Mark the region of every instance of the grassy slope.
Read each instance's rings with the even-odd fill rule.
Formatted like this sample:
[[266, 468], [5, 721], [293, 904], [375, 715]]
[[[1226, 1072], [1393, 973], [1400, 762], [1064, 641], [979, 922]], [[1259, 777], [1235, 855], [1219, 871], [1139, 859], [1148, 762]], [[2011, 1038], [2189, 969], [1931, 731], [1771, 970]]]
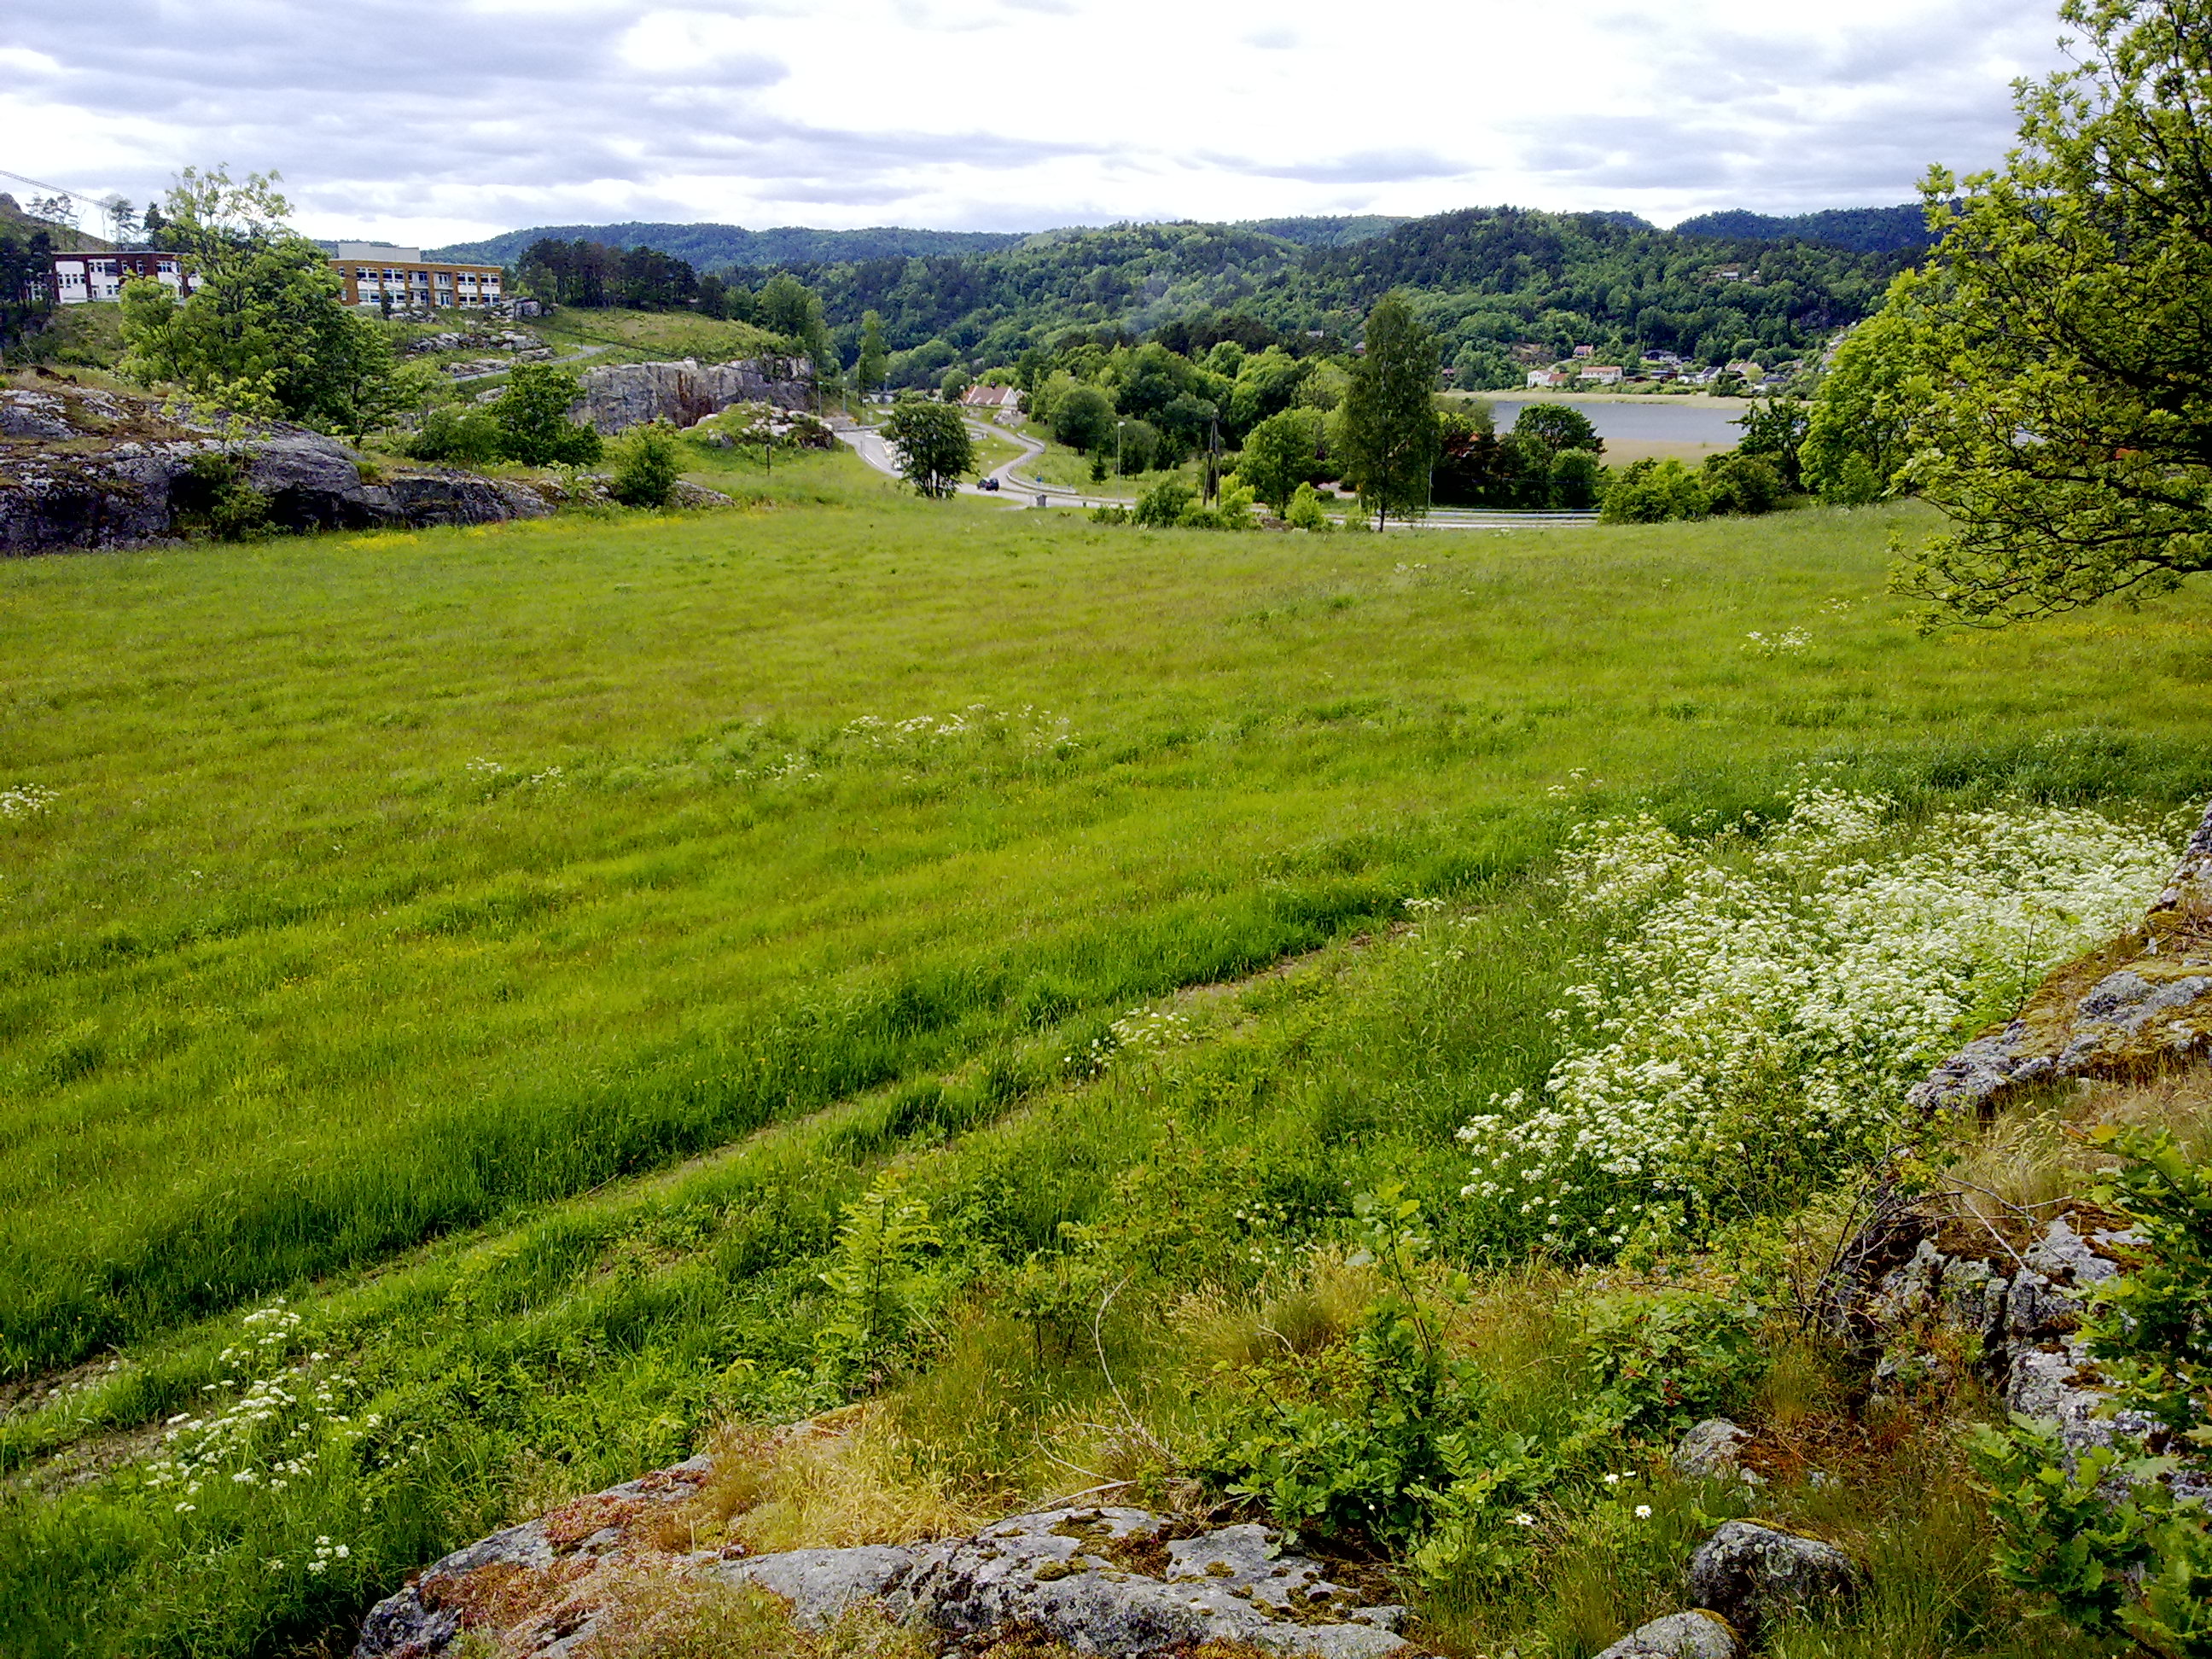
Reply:
[[[814, 1274], [841, 1206], [886, 1153], [908, 1157], [971, 1263], [1051, 1245], [1059, 1223], [1202, 1194], [1207, 1214], [1265, 1204], [1296, 1227], [1340, 1210], [1349, 1185], [1401, 1174], [1441, 1212], [1461, 1176], [1448, 1129], [1489, 1091], [1534, 1080], [1572, 923], [1514, 884], [1570, 818], [1642, 796], [1678, 817], [1771, 800], [1798, 757], [1848, 757], [1855, 781], [1940, 796], [2004, 787], [2171, 800], [2212, 781], [2199, 714], [2209, 617], [2200, 594], [2008, 637], [1919, 641], [1876, 594], [1889, 513], [1483, 539], [1146, 536], [960, 504], [921, 507], [829, 456], [778, 465], [775, 489], [823, 505], [690, 520], [624, 520], [24, 563], [0, 572], [0, 661], [12, 663], [0, 781], [58, 788], [53, 812], [0, 829], [0, 1085], [6, 1101], [8, 1329], [20, 1365], [131, 1337], [119, 1372], [7, 1423], [1, 1463], [192, 1405], [236, 1322], [193, 1316], [310, 1270], [390, 1263], [301, 1302], [362, 1395], [437, 1450], [360, 1486], [176, 1520], [93, 1490], [0, 1513], [8, 1605], [58, 1611], [48, 1638], [143, 1652], [195, 1627], [205, 1652], [275, 1651], [343, 1626], [411, 1563], [506, 1514], [681, 1453], [708, 1422], [805, 1410]], [[898, 1408], [911, 1449], [963, 1502], [986, 1507], [1065, 1481], [1070, 1413], [1096, 1419], [1097, 1371], [1038, 1351], [985, 1306]], [[1463, 961], [1339, 949], [1312, 971], [1189, 1008], [1206, 1038], [1172, 1069], [1070, 1089], [1062, 1061], [1132, 1001], [1372, 925], [1417, 891], [1487, 900]], [[832, 735], [856, 715], [945, 714], [978, 702], [1066, 714], [1079, 743], [1066, 754], [969, 735], [891, 755]], [[357, 1543], [350, 1577], [240, 1591], [234, 1566], [343, 1525]], [[532, 1205], [856, 1091], [855, 1101], [667, 1177]], [[1172, 1431], [1182, 1356], [1135, 1326], [1116, 1336]], [[1747, 653], [1746, 633], [1812, 632], [1802, 657]], [[1599, 1600], [1592, 1629], [1630, 1616], [1656, 1577]], [[491, 1216], [497, 1225], [395, 1259], [410, 1238]], [[758, 487], [739, 459], [709, 455], [702, 481]]]
[[717, 362], [755, 356], [778, 349], [772, 337], [750, 324], [721, 320], [692, 313], [563, 307], [527, 325], [564, 352], [583, 345], [605, 347], [592, 360], [599, 363], [689, 358]]
[[[12, 661], [3, 777], [60, 791], [53, 812], [4, 832], [0, 1073], [9, 1097], [0, 1331], [9, 1367], [55, 1364], [209, 1306], [724, 1139], [766, 1118], [951, 1059], [1025, 1023], [1248, 967], [1484, 865], [1510, 821], [1577, 766], [1627, 789], [1701, 770], [1756, 775], [1838, 744], [1911, 750], [2022, 741], [2052, 720], [2187, 732], [2198, 717], [2193, 597], [2160, 626], [2093, 620], [2024, 635], [1918, 642], [1875, 594], [1885, 517], [1822, 515], [1509, 541], [1152, 538], [961, 507], [918, 508], [860, 483], [860, 504], [811, 515], [577, 523], [23, 562], [1, 575], [0, 659]], [[1075, 744], [883, 756], [836, 733], [858, 717], [945, 716], [977, 704], [1066, 717]], [[1745, 634], [1798, 627], [1817, 640], [1802, 659], [1747, 655]]]

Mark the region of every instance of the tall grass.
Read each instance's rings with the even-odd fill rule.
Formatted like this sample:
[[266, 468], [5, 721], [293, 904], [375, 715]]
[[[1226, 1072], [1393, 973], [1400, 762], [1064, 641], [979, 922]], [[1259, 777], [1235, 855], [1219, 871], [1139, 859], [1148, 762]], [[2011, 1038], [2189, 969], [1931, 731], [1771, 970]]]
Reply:
[[[982, 1504], [1143, 1472], [1146, 1455], [1053, 1322], [994, 1306], [1073, 1226], [1109, 1227], [1188, 1290], [1099, 1333], [1133, 1408], [1165, 1437], [1197, 1428], [1172, 1343], [1331, 1328], [1328, 1296], [1270, 1284], [1370, 1186], [1402, 1180], [1463, 1261], [1494, 1249], [1452, 1201], [1467, 1172], [1450, 1132], [1489, 1094], [1536, 1085], [1557, 1056], [1547, 1011], [1592, 925], [1530, 881], [1575, 821], [1636, 803], [1684, 830], [1783, 808], [1800, 763], [1926, 808], [1996, 797], [2172, 803], [2212, 785], [2199, 700], [2208, 615], [2197, 594], [2005, 637], [1920, 640], [1878, 595], [1888, 513], [1482, 539], [1147, 535], [973, 506], [920, 507], [825, 456], [779, 469], [759, 510], [31, 561], [0, 568], [0, 787], [52, 789], [52, 805], [0, 828], [0, 1375], [96, 1362], [0, 1416], [0, 1468], [53, 1482], [72, 1458], [121, 1470], [74, 1490], [7, 1487], [0, 1515], [0, 1648], [93, 1653], [274, 1653], [326, 1638], [428, 1555], [541, 1503], [685, 1454], [718, 1422], [777, 1422], [822, 1406], [820, 1271], [845, 1206], [892, 1159], [945, 1221], [936, 1307], [891, 1414], [943, 1503]], [[178, 1514], [132, 1487], [142, 1425], [231, 1396], [237, 1308], [283, 1290], [382, 1437], [312, 1491]], [[1196, 1040], [1094, 1067], [1117, 1016], [1179, 990]], [[1403, 948], [1408, 897], [1444, 896], [1472, 918], [1450, 953]], [[311, 1581], [245, 1573], [344, 1524], [350, 1565]], [[1811, 632], [1805, 653], [1763, 656], [1746, 635]], [[1305, 951], [1297, 969], [1209, 990]]]

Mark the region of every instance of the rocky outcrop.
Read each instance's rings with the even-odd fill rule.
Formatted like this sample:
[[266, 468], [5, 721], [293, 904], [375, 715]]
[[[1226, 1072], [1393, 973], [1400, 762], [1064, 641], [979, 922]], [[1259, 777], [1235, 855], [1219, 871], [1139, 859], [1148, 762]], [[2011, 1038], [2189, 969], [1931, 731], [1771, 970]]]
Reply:
[[2212, 1052], [2212, 810], [2207, 811], [2170, 883], [2149, 910], [2140, 931], [2049, 977], [2016, 1019], [1972, 1041], [1910, 1092], [1910, 1102], [1922, 1109], [1989, 1113], [2026, 1086], [2081, 1079], [2131, 1080]]
[[1765, 1620], [1850, 1599], [1863, 1583], [1857, 1567], [1840, 1549], [1822, 1540], [1744, 1520], [1723, 1523], [1692, 1555], [1686, 1578], [1690, 1598], [1701, 1608], [1720, 1614], [1733, 1628], [1754, 1636]]
[[1649, 1622], [1596, 1656], [1596, 1659], [1739, 1659], [1744, 1650], [1732, 1628], [1720, 1615], [1702, 1609], [1674, 1614]]
[[686, 428], [737, 403], [762, 403], [794, 410], [811, 405], [813, 395], [805, 380], [811, 368], [805, 358], [767, 358], [704, 367], [695, 361], [613, 365], [589, 369], [580, 378], [582, 398], [571, 408], [571, 416], [608, 435], [659, 419]]
[[257, 422], [246, 433], [226, 435], [216, 416], [58, 380], [34, 389], [0, 389], [0, 556], [133, 544], [175, 535], [191, 494], [187, 478], [197, 457], [228, 450], [240, 462], [244, 480], [267, 498], [271, 525], [289, 531], [478, 524], [544, 515], [554, 509], [548, 492], [530, 485], [438, 468], [409, 467], [380, 474], [359, 453], [325, 434], [278, 422]]
[[1015, 1629], [1090, 1653], [1137, 1656], [1178, 1650], [1210, 1640], [1238, 1640], [1272, 1652], [1322, 1659], [1372, 1659], [1405, 1649], [1402, 1606], [1364, 1606], [1358, 1593], [1330, 1579], [1322, 1563], [1285, 1549], [1281, 1534], [1253, 1523], [1208, 1528], [1134, 1508], [1066, 1507], [1011, 1517], [965, 1537], [910, 1545], [798, 1550], [748, 1557], [740, 1549], [675, 1551], [660, 1540], [688, 1531], [666, 1523], [713, 1474], [711, 1461], [701, 1457], [577, 1501], [442, 1559], [367, 1615], [354, 1659], [438, 1659], [465, 1630], [496, 1634], [510, 1659], [564, 1659], [588, 1638], [613, 1600], [654, 1574], [767, 1591], [785, 1601], [794, 1624], [820, 1629], [860, 1600], [873, 1600], [898, 1621], [961, 1638]]

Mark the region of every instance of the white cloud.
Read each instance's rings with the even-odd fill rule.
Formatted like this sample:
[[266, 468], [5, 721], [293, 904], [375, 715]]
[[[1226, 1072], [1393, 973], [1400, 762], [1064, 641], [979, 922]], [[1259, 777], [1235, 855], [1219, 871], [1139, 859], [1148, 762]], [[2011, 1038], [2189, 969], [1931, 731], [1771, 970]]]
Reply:
[[0, 15], [0, 95], [11, 168], [96, 194], [153, 195], [177, 166], [219, 161], [284, 172], [306, 228], [434, 240], [516, 225], [632, 219], [1024, 228], [1128, 217], [1237, 217], [1365, 210], [1416, 213], [1501, 201], [1559, 208], [1629, 208], [1662, 221], [1718, 206], [1784, 210], [1905, 201], [1924, 164], [1987, 165], [2010, 134], [2008, 81], [2055, 62], [2056, 21], [2042, 0], [1866, 0], [1779, 9], [1763, 0], [1371, 1], [1352, 14], [1326, 0], [1276, 0], [1263, 12], [1163, 0], [13, 0]]

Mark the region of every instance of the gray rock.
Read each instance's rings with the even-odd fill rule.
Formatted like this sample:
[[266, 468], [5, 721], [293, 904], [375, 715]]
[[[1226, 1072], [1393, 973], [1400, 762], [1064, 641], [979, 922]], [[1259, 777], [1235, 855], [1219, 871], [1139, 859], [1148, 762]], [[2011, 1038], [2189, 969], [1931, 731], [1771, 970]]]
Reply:
[[[497, 1566], [533, 1570], [550, 1566], [566, 1552], [556, 1545], [544, 1517], [503, 1530], [438, 1559], [400, 1590], [375, 1604], [366, 1615], [352, 1659], [428, 1659], [444, 1651], [459, 1631], [459, 1601], [449, 1603], [443, 1593], [471, 1575]], [[605, 1506], [670, 1504], [690, 1496], [712, 1472], [712, 1460], [699, 1456], [666, 1470], [658, 1471], [579, 1501]]]
[[1985, 1353], [1994, 1349], [2002, 1337], [2011, 1281], [1988, 1261], [1969, 1257], [1947, 1258], [1942, 1276], [1937, 1308], [1938, 1323], [1978, 1341]]
[[1832, 1544], [1750, 1522], [1733, 1521], [1725, 1523], [1692, 1556], [1687, 1579], [1690, 1600], [1723, 1616], [1735, 1629], [1754, 1636], [1764, 1617], [1855, 1596], [1862, 1578], [1851, 1559]]
[[853, 1601], [880, 1595], [914, 1565], [911, 1549], [890, 1546], [863, 1546], [855, 1547], [797, 1550], [715, 1564], [705, 1571], [728, 1582], [753, 1584], [775, 1593], [792, 1605], [794, 1620], [812, 1629], [829, 1624]]
[[2020, 1273], [2014, 1279], [2007, 1297], [2004, 1328], [2008, 1339], [2014, 1344], [2039, 1342], [2066, 1334], [2078, 1328], [2080, 1308], [2074, 1297], [2045, 1274], [2031, 1271]]
[[1596, 1656], [1596, 1659], [1640, 1659], [1644, 1656], [1663, 1656], [1665, 1659], [1739, 1659], [1744, 1650], [1731, 1626], [1720, 1615], [1703, 1609], [1669, 1615], [1644, 1625]]
[[1740, 1467], [1741, 1450], [1754, 1437], [1746, 1430], [1727, 1419], [1715, 1419], [1700, 1422], [1686, 1433], [1669, 1457], [1670, 1465], [1676, 1472], [1692, 1480], [1731, 1480], [1751, 1485], [1765, 1484], [1759, 1475]]
[[[1165, 1573], [1158, 1577], [1119, 1563], [1166, 1528], [1161, 1517], [1134, 1509], [1095, 1508], [1048, 1511], [1011, 1518], [966, 1539], [921, 1547], [910, 1574], [890, 1587], [885, 1601], [900, 1617], [956, 1635], [975, 1635], [1004, 1626], [1025, 1626], [1085, 1653], [1136, 1656], [1211, 1639], [1241, 1640], [1273, 1651], [1328, 1659], [1364, 1659], [1396, 1651], [1406, 1644], [1392, 1631], [1349, 1619], [1358, 1595], [1326, 1578], [1318, 1562], [1281, 1551], [1279, 1536], [1255, 1525], [1234, 1527], [1167, 1545]], [[1340, 1608], [1342, 1622], [1327, 1621]]]
[[2094, 1249], [2090, 1243], [2074, 1231], [2069, 1217], [2062, 1215], [2050, 1222], [2044, 1237], [2027, 1250], [2022, 1257], [2027, 1267], [2049, 1278], [2078, 1286], [2099, 1283], [2118, 1273], [2117, 1265]]
[[46, 441], [64, 441], [82, 435], [68, 419], [66, 404], [59, 395], [33, 390], [0, 389], [0, 437]]
[[583, 394], [570, 413], [605, 435], [659, 419], [686, 428], [737, 403], [763, 403], [794, 410], [810, 405], [813, 394], [805, 382], [811, 368], [805, 358], [774, 358], [703, 366], [695, 361], [612, 365], [589, 369], [580, 378]]
[[[0, 556], [140, 544], [178, 534], [180, 485], [197, 456], [227, 447], [212, 420], [186, 407], [95, 392], [65, 383], [52, 392], [8, 392], [0, 405]], [[272, 524], [293, 531], [479, 524], [544, 515], [553, 509], [544, 492], [520, 483], [435, 468], [404, 467], [375, 481], [363, 457], [330, 436], [283, 423], [264, 422], [228, 446], [242, 460], [247, 481], [268, 497]], [[57, 429], [72, 441], [65, 448], [50, 434]]]

